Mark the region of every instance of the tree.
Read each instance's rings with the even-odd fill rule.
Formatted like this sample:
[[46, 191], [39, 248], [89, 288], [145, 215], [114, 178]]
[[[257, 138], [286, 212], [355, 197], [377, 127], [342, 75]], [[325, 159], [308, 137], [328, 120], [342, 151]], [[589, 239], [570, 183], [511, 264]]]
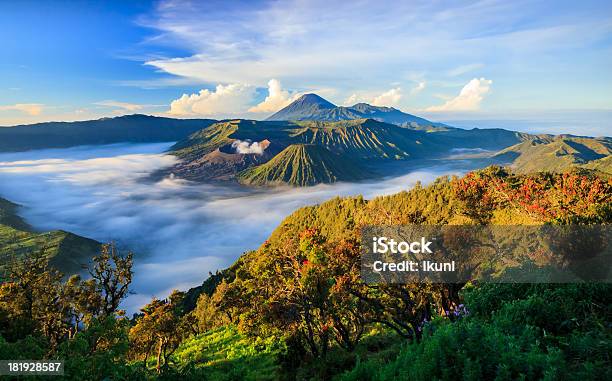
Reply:
[[133, 263], [133, 256], [130, 252], [126, 257], [120, 256], [114, 244], [103, 245], [101, 254], [93, 258], [94, 266], [90, 269], [89, 273], [101, 299], [99, 306], [99, 314], [106, 316], [110, 316], [117, 311], [121, 301], [127, 296], [132, 279], [133, 273], [132, 269]]
[[366, 317], [365, 304], [355, 296], [348, 293], [346, 273], [357, 273], [354, 267], [355, 261], [346, 262], [342, 260], [343, 255], [354, 254], [354, 243], [331, 244], [315, 229], [306, 229], [300, 236], [299, 242], [290, 242], [282, 248], [264, 248], [265, 252], [246, 264], [237, 275], [237, 280], [232, 283], [224, 295], [236, 295], [238, 290], [242, 295], [242, 302], [231, 307], [239, 306], [240, 314], [239, 325], [242, 329], [255, 334], [271, 331], [289, 337], [291, 343], [298, 343], [315, 357], [325, 358], [332, 340], [348, 350], [353, 350], [364, 332]]
[[40, 335], [48, 341], [48, 349], [47, 356], [54, 354], [60, 344], [75, 338], [79, 331], [88, 330], [88, 353], [92, 354], [100, 350], [106, 350], [111, 345], [108, 332], [103, 329], [92, 329], [92, 326], [110, 326], [103, 321], [123, 316], [117, 308], [126, 294], [131, 281], [132, 267], [131, 253], [123, 258], [113, 245], [105, 245], [101, 254], [93, 258], [94, 266], [90, 271], [92, 278], [84, 281], [78, 276], [73, 276], [64, 282], [64, 275], [49, 265], [48, 260], [43, 253], [11, 264], [4, 283], [0, 284], [0, 314], [3, 318], [0, 323], [1, 335], [11, 341], [23, 340], [27, 335]]
[[175, 290], [167, 299], [160, 300], [155, 298], [148, 304], [141, 309], [143, 315], [137, 318], [136, 322], [130, 330], [130, 339], [132, 350], [135, 354], [142, 356], [145, 368], [149, 357], [155, 350], [156, 362], [155, 370], [160, 373], [169, 366], [169, 358], [178, 347], [184, 337], [188, 336], [191, 332], [188, 326], [190, 322], [188, 317], [183, 317], [181, 309], [184, 293]]

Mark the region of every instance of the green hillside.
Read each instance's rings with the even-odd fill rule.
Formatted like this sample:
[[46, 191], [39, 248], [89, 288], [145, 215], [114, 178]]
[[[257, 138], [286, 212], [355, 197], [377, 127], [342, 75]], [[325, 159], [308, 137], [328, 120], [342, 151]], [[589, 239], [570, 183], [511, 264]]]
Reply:
[[[531, 135], [503, 130], [476, 130], [444, 129], [423, 131], [405, 128], [371, 119], [355, 119], [338, 121], [270, 121], [232, 120], [215, 123], [193, 134], [172, 146], [170, 152], [182, 160], [177, 165], [164, 171], [165, 175], [170, 174], [196, 181], [216, 180], [221, 181], [238, 180], [246, 184], [270, 184], [313, 185], [317, 183], [360, 179], [384, 174], [374, 174], [366, 169], [372, 164], [392, 160], [415, 160], [446, 156], [454, 148], [478, 148], [497, 150], [532, 138]], [[237, 152], [232, 144], [236, 141], [265, 144], [264, 152]], [[298, 155], [294, 149], [283, 151], [295, 144], [315, 146], [322, 149], [309, 148]], [[291, 160], [291, 163], [281, 163], [282, 160]]]
[[518, 173], [525, 173], [541, 171], [562, 172], [572, 168], [581, 168], [594, 169], [605, 173], [612, 174], [612, 163], [609, 159], [612, 155], [612, 138], [594, 138], [567, 136], [563, 135], [557, 136], [544, 135], [532, 140], [523, 142], [505, 149], [496, 154], [498, 158], [512, 161], [512, 169]]
[[302, 143], [324, 146], [333, 151], [343, 155], [358, 159], [404, 159], [412, 157], [419, 157], [432, 156], [443, 148], [431, 137], [435, 135], [399, 128], [393, 125], [369, 119], [349, 120], [351, 121], [329, 122], [295, 122], [301, 127], [292, 132], [292, 137]]
[[4, 225], [12, 227], [16, 229], [27, 230], [31, 227], [20, 217], [17, 214], [18, 205], [11, 202], [0, 197], [0, 225]]
[[50, 259], [52, 265], [67, 273], [75, 273], [81, 271], [81, 265], [88, 262], [92, 256], [100, 252], [100, 244], [96, 241], [63, 231], [35, 232], [16, 214], [17, 205], [0, 198], [0, 268], [4, 267], [7, 263], [33, 255], [41, 254]]
[[582, 165], [582, 167], [588, 169], [597, 171], [612, 175], [612, 156], [608, 156], [606, 157], [592, 161], [586, 164]]
[[252, 185], [260, 185], [287, 184], [299, 186], [307, 186], [322, 183], [331, 183], [339, 181], [350, 181], [357, 180], [363, 177], [365, 173], [344, 157], [333, 153], [327, 149], [316, 145], [294, 144], [289, 146], [265, 164], [250, 168], [237, 174], [238, 180], [242, 183]]
[[185, 341], [178, 347], [174, 355], [177, 362], [196, 364], [198, 368], [203, 368], [202, 375], [211, 380], [257, 380], [261, 381], [270, 380], [276, 380], [281, 368], [277, 357], [282, 354], [284, 345], [274, 338], [253, 340], [243, 335], [233, 326], [227, 326], [212, 330]]
[[[367, 283], [360, 274], [363, 251], [359, 240], [364, 224], [451, 224], [520, 225], [609, 224], [612, 183], [595, 175], [578, 173], [515, 175], [497, 166], [455, 178], [442, 177], [427, 187], [418, 184], [411, 190], [369, 200], [358, 197], [336, 198], [318, 205], [301, 208], [287, 218], [257, 250], [246, 253], [228, 269], [213, 275], [199, 287], [187, 293], [173, 291], [166, 299], [153, 299], [130, 319], [119, 308], [128, 291], [132, 276], [132, 257], [112, 252], [96, 257], [92, 273], [104, 276], [86, 280], [68, 279], [35, 265], [29, 272], [12, 271], [0, 288], [0, 358], [65, 359], [65, 379], [194, 380], [328, 380], [341, 381], [446, 380], [526, 380], [608, 380], [612, 374], [611, 287], [608, 283], [549, 284], [469, 282], [465, 283]], [[533, 266], [514, 270], [545, 270], [552, 256], [536, 249], [527, 261]], [[82, 316], [75, 335], [66, 334]], [[474, 259], [469, 252], [460, 251], [466, 260]], [[459, 239], [466, 244], [463, 235], [451, 235]]]
[[[362, 285], [359, 273], [360, 227], [370, 224], [453, 224], [530, 225], [548, 223], [610, 223], [611, 184], [593, 174], [514, 175], [494, 167], [460, 178], [440, 178], [429, 186], [367, 200], [360, 197], [335, 198], [321, 204], [298, 209], [281, 223], [259, 249], [246, 253], [226, 272], [216, 274], [195, 291], [202, 293], [192, 313], [205, 331], [184, 341], [177, 350], [175, 358], [181, 368], [193, 363], [193, 375], [216, 374], [220, 368], [244, 378], [258, 379], [274, 369], [273, 363], [281, 365], [275, 378], [303, 380], [403, 380], [454, 379], [457, 374], [470, 374], [470, 379], [494, 379], [502, 369], [507, 379], [546, 379], [546, 375], [599, 379], [610, 374], [610, 287], [606, 284], [501, 284], [489, 283], [422, 285]], [[275, 335], [287, 346], [287, 353], [270, 351], [269, 342], [259, 344], [261, 349], [245, 356], [244, 348]], [[542, 192], [524, 193], [530, 184], [538, 184]], [[456, 300], [447, 312], [445, 297], [452, 294]], [[352, 336], [355, 340], [349, 345], [343, 341]], [[548, 258], [533, 256], [531, 260], [538, 261]], [[360, 332], [359, 324], [368, 326]], [[326, 345], [326, 352], [316, 351]], [[403, 329], [410, 332], [402, 337]]]

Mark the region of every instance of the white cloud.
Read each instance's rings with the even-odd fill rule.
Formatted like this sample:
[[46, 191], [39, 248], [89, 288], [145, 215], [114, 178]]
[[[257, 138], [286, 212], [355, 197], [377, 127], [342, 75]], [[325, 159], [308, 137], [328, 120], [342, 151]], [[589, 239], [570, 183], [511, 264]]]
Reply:
[[276, 112], [286, 106], [299, 97], [300, 94], [291, 94], [289, 91], [282, 89], [281, 82], [275, 79], [271, 79], [268, 83], [268, 95], [264, 101], [249, 109], [249, 112], [260, 113]]
[[106, 101], [102, 101], [94, 103], [96, 105], [108, 107], [121, 109], [127, 111], [134, 112], [142, 109], [146, 106], [140, 104], [136, 104], [124, 102], [122, 102], [114, 100], [104, 100]]
[[346, 106], [351, 106], [359, 102], [362, 98], [356, 94], [354, 93], [347, 98], [343, 101], [343, 105]]
[[426, 82], [424, 81], [419, 81], [416, 86], [411, 89], [410, 93], [411, 95], [415, 95], [419, 93], [425, 89], [426, 87]]
[[441, 111], [474, 111], [480, 109], [480, 105], [485, 95], [489, 93], [490, 87], [493, 81], [483, 78], [474, 78], [463, 87], [459, 95], [447, 101], [442, 105], [438, 106], [432, 106], [426, 109], [426, 111], [436, 112]]
[[[182, 47], [188, 53], [180, 56], [151, 58], [145, 63], [162, 71], [196, 83], [248, 83], [261, 88], [272, 78], [280, 79], [287, 88], [330, 86], [348, 95], [360, 88], [371, 88], [381, 83], [392, 83], [406, 67], [425, 68], [429, 78], [461, 75], [481, 67], [483, 61], [492, 67], [501, 66], [501, 71], [510, 62], [522, 62], [527, 70], [541, 67], [550, 61], [551, 54], [566, 54], [577, 47], [609, 35], [609, 23], [565, 17], [562, 12], [551, 14], [544, 21], [541, 16], [544, 6], [526, 7], [519, 2], [486, 1], [460, 2], [442, 8], [428, 1], [394, 2], [335, 2], [332, 8], [326, 0], [290, 1], [283, 2], [245, 3], [239, 7], [219, 6], [214, 2], [184, 2], [162, 1], [153, 13], [140, 19], [141, 24], [159, 31], [150, 42]], [[427, 88], [434, 87], [436, 83], [430, 82]], [[444, 26], [431, 29], [432, 24]], [[397, 49], [408, 45], [411, 49]], [[458, 61], [463, 66], [453, 67]]]
[[255, 94], [255, 87], [243, 84], [235, 84], [223, 85], [219, 84], [213, 91], [206, 89], [202, 89], [199, 93], [195, 93], [190, 95], [184, 94], [179, 98], [171, 102], [170, 109], [168, 113], [175, 116], [195, 116], [199, 115], [206, 116], [234, 116], [245, 112], [247, 109]]
[[32, 116], [36, 116], [41, 114], [43, 110], [44, 104], [39, 104], [32, 103], [28, 104], [22, 104], [6, 105], [0, 106], [0, 111], [20, 111]]
[[371, 104], [375, 106], [392, 106], [397, 105], [403, 96], [401, 87], [397, 87], [389, 90], [379, 95], [372, 99]]

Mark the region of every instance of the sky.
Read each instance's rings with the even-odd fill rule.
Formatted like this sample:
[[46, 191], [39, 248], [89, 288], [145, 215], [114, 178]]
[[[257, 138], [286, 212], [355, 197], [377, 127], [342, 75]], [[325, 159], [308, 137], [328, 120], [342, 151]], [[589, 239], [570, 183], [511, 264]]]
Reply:
[[126, 114], [139, 113], [188, 118], [264, 118], [306, 92], [314, 92], [340, 106], [362, 102], [393, 107], [437, 121], [473, 121], [480, 126], [508, 119], [529, 120], [551, 114], [562, 121], [567, 113], [569, 119], [583, 120], [583, 115], [603, 117], [596, 122], [600, 131], [612, 127], [612, 51], [612, 3], [608, 1], [383, 1], [173, 1], [125, 1], [119, 2], [0, 0], [0, 126], [55, 120], [81, 120]]

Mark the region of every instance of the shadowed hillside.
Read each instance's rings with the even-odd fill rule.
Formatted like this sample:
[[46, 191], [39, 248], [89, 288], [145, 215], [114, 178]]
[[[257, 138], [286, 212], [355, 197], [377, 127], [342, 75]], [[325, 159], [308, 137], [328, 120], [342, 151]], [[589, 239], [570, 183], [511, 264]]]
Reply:
[[22, 151], [49, 148], [62, 148], [83, 145], [96, 145], [126, 142], [136, 143], [165, 142], [177, 141], [215, 122], [208, 119], [176, 119], [134, 114], [111, 118], [104, 118], [96, 120], [73, 122], [51, 122], [0, 128], [0, 151]]
[[0, 197], [0, 268], [15, 260], [19, 261], [29, 256], [41, 254], [50, 259], [50, 264], [69, 274], [81, 272], [81, 265], [90, 261], [91, 257], [100, 251], [101, 244], [96, 241], [76, 235], [72, 233], [60, 230], [47, 232], [36, 232], [20, 217], [16, 214], [18, 206]]

